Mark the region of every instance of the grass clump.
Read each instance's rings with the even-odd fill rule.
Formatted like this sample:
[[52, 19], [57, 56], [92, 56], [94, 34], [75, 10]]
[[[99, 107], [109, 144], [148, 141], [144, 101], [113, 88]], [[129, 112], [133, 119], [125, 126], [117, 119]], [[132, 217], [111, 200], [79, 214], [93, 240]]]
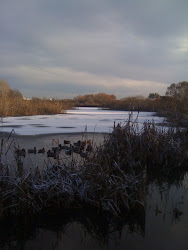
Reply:
[[156, 127], [154, 123], [144, 123], [142, 128], [138, 130], [138, 124], [128, 122], [124, 125], [117, 124], [113, 131], [105, 141], [103, 145], [97, 150], [93, 160], [105, 164], [105, 161], [107, 161], [109, 166], [116, 164], [125, 172], [128, 174], [132, 173], [133, 171], [137, 174], [141, 172], [146, 170], [147, 174], [151, 173], [155, 171], [166, 172], [183, 169], [187, 168], [188, 158], [188, 134], [186, 129], [182, 130], [181, 128], [162, 128]]

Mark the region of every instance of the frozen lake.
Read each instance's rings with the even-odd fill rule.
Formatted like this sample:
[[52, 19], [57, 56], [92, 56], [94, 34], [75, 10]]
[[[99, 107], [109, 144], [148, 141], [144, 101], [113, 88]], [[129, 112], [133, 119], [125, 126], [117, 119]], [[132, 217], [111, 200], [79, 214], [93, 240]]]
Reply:
[[[78, 109], [68, 110], [66, 114], [48, 115], [27, 116], [17, 117], [8, 117], [4, 118], [1, 127], [1, 132], [11, 132], [13, 128], [16, 134], [25, 135], [50, 134], [61, 133], [89, 132], [98, 132], [107, 133], [112, 132], [114, 121], [117, 123], [125, 123], [129, 118], [131, 112], [125, 111], [104, 110], [97, 108], [83, 107]], [[156, 124], [164, 122], [164, 118], [155, 116], [155, 112], [140, 112], [137, 121], [140, 127], [146, 121], [150, 121], [154, 120]], [[134, 112], [131, 118], [133, 122], [136, 119], [138, 112]]]

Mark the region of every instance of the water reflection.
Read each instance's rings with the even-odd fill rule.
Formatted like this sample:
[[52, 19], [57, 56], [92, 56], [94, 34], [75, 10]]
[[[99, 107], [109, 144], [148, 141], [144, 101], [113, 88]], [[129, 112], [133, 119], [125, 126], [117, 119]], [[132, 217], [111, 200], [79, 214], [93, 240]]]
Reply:
[[12, 218], [4, 224], [2, 224], [0, 235], [1, 249], [63, 249], [87, 249], [106, 249], [107, 246], [111, 248], [111, 245], [118, 245], [123, 234], [128, 234], [133, 233], [138, 235], [138, 237], [144, 237], [145, 225], [145, 211], [143, 210], [138, 214], [130, 216], [125, 216], [121, 218], [113, 218], [107, 215], [97, 213], [97, 211], [85, 210], [79, 210], [75, 211], [65, 211], [59, 215], [46, 217], [46, 216], [25, 221], [21, 218], [16, 220]]
[[[187, 235], [188, 231], [188, 174], [184, 173], [178, 174], [168, 177], [155, 178], [148, 183], [147, 204], [145, 210], [134, 211], [130, 216], [126, 214], [120, 218], [115, 218], [108, 215], [99, 214], [98, 211], [84, 210], [64, 211], [55, 215], [41, 216], [27, 220], [23, 218], [17, 219], [10, 218], [5, 223], [1, 220], [0, 235], [0, 244], [1, 249], [57, 249], [109, 249], [181, 249], [187, 249], [188, 239]], [[177, 214], [175, 209], [179, 209], [182, 213]]]
[[44, 249], [54, 249], [58, 250], [63, 249], [94, 249], [106, 249], [110, 250], [119, 249], [187, 249], [188, 241], [188, 175], [185, 171], [180, 173], [172, 171], [165, 174], [157, 173], [151, 174], [147, 184], [147, 204], [145, 209], [135, 211], [128, 215], [125, 213], [123, 217], [114, 218], [109, 215], [99, 214], [98, 211], [85, 209], [85, 210], [78, 209], [73, 211], [68, 210], [54, 215], [53, 212], [47, 216], [40, 216], [33, 218], [9, 218], [4, 222], [1, 218], [0, 225], [0, 248], [4, 250], [7, 249], [25, 249], [29, 250]]

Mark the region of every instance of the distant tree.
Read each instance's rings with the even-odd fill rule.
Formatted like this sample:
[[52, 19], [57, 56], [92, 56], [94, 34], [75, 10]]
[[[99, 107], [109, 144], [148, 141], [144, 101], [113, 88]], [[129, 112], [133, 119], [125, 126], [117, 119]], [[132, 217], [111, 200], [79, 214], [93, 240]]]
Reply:
[[2, 80], [0, 80], [0, 95], [1, 97], [5, 96], [3, 97], [14, 98], [23, 98], [23, 96], [21, 92], [19, 90], [15, 89], [11, 89], [9, 85], [6, 81]]
[[23, 98], [23, 97], [22, 93], [18, 90], [16, 89], [12, 90], [14, 89], [10, 89], [8, 96], [11, 98]]
[[184, 82], [180, 82], [176, 84], [174, 83], [170, 85], [167, 89], [166, 94], [166, 96], [170, 96], [178, 100], [188, 99], [188, 82], [186, 81], [182, 81]]
[[171, 111], [171, 115], [175, 117], [175, 118], [179, 123], [179, 124], [183, 121], [185, 121], [188, 117], [188, 82], [186, 81], [182, 81], [184, 82], [174, 83], [172, 84], [167, 88], [166, 95], [170, 100], [167, 102], [171, 105], [169, 105], [169, 110]]
[[103, 93], [99, 93], [95, 94], [87, 94], [82, 96], [78, 96], [74, 98], [74, 102], [75, 101], [77, 106], [99, 106], [101, 107], [105, 105], [105, 106], [110, 104], [116, 100], [116, 96], [114, 95], [110, 95]]
[[99, 105], [103, 105], [108, 104], [115, 100], [116, 100], [116, 96], [114, 95], [110, 95], [103, 93], [98, 93], [94, 95], [94, 99], [95, 103]]
[[9, 84], [5, 81], [0, 79], [0, 96], [7, 96], [9, 94], [10, 90], [10, 88]]
[[148, 96], [148, 98], [152, 99], [156, 99], [160, 97], [161, 96], [157, 93], [150, 93]]

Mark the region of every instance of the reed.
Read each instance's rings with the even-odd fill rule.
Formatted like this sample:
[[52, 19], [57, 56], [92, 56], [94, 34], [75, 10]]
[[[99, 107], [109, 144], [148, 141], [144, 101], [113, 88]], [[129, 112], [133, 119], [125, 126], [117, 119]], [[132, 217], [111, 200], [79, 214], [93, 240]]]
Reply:
[[94, 161], [101, 162], [107, 161], [110, 166], [114, 164], [118, 164], [124, 171], [128, 173], [132, 172], [132, 169], [145, 169], [146, 167], [147, 172], [152, 171], [158, 169], [161, 171], [168, 171], [172, 170], [177, 169], [187, 168], [188, 154], [188, 136], [187, 129], [175, 128], [167, 128], [163, 127], [161, 128], [157, 127], [154, 123], [145, 123], [140, 131], [138, 128], [138, 124], [136, 122], [130, 123], [129, 120], [126, 124], [122, 125], [118, 124], [113, 131], [105, 141], [103, 145], [96, 152], [94, 159]]
[[21, 116], [42, 115], [46, 115], [62, 113], [66, 111], [68, 109], [72, 108], [72, 104], [71, 101], [67, 100], [45, 99], [34, 98], [30, 100], [25, 100], [22, 98], [14, 98], [2, 97], [0, 100], [0, 116], [4, 117], [11, 116]]
[[62, 209], [83, 208], [94, 208], [100, 211], [107, 212], [114, 216], [121, 216], [125, 211], [129, 212], [135, 209], [143, 208], [145, 205], [145, 201], [147, 185], [147, 180], [154, 172], [167, 173], [187, 168], [188, 164], [187, 137], [187, 131], [179, 129], [157, 129], [153, 123], [145, 123], [141, 131], [138, 131], [137, 124], [129, 121], [125, 124], [115, 126], [112, 134], [105, 138], [103, 143], [89, 152], [88, 158], [81, 161], [76, 161], [64, 162], [59, 165], [51, 165], [41, 171], [36, 167], [32, 169], [27, 174], [20, 170], [21, 162], [19, 162], [15, 176], [9, 173], [9, 167], [4, 167], [1, 163], [0, 174], [0, 216], [17, 215], [32, 215], [40, 213], [50, 214]]
[[128, 210], [137, 203], [141, 206], [145, 206], [138, 197], [139, 187], [137, 176], [128, 176], [116, 165], [107, 173], [104, 172], [107, 170], [98, 164], [90, 163], [78, 170], [73, 166], [52, 166], [42, 172], [42, 175], [36, 168], [30, 171], [27, 175], [23, 176], [18, 175], [14, 178], [7, 173], [2, 168], [0, 175], [0, 186], [1, 208], [1, 215], [7, 215], [11, 214], [18, 215], [29, 215], [41, 212], [49, 212], [64, 208], [75, 208], [94, 207], [103, 211], [108, 211], [115, 215], [121, 214], [122, 209]]

